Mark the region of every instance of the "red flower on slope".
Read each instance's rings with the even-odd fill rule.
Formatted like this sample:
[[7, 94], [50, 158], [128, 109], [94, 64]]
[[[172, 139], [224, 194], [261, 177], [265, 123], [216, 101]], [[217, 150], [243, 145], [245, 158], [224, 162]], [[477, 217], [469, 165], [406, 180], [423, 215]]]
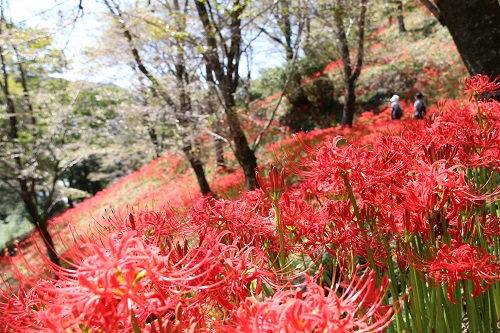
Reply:
[[423, 265], [423, 269], [428, 272], [429, 278], [433, 279], [438, 283], [448, 283], [448, 297], [451, 302], [455, 303], [458, 301], [453, 299], [453, 291], [456, 285], [462, 280], [473, 280], [475, 287], [473, 295], [476, 296], [488, 289], [489, 285], [500, 280], [500, 263], [497, 262], [496, 257], [487, 253], [484, 248], [473, 246], [466, 244], [454, 249], [444, 243], [442, 247], [437, 253], [436, 256], [427, 263]]
[[500, 77], [494, 78], [496, 79], [491, 80], [489, 76], [485, 75], [478, 74], [470, 78], [465, 78], [461, 81], [465, 84], [466, 88], [463, 91], [470, 94], [470, 100], [475, 96], [480, 96], [486, 92], [493, 94], [500, 91], [500, 83], [499, 81]]
[[440, 160], [431, 164], [422, 163], [415, 176], [415, 179], [410, 181], [400, 189], [395, 189], [404, 199], [402, 201], [405, 208], [423, 218], [423, 214], [430, 214], [441, 210], [448, 202], [452, 207], [452, 215], [447, 218], [454, 218], [459, 210], [467, 204], [486, 199], [486, 196], [475, 193], [473, 186], [465, 181], [465, 172], [457, 165], [447, 166], [446, 160]]
[[253, 191], [245, 193], [241, 199], [235, 200], [217, 199], [210, 197], [204, 197], [199, 199], [194, 206], [192, 210], [190, 223], [198, 230], [198, 234], [203, 235], [207, 230], [228, 231], [233, 235], [237, 234], [247, 242], [256, 241], [260, 238], [269, 238], [275, 231], [275, 227], [272, 218], [268, 213], [271, 208], [270, 202], [267, 203], [262, 191]]
[[305, 286], [305, 290], [300, 289], [279, 291], [273, 297], [260, 302], [254, 298], [248, 298], [232, 315], [233, 326], [222, 328], [226, 332], [261, 333], [287, 333], [334, 332], [338, 333], [349, 332], [383, 332], [384, 328], [391, 322], [393, 313], [392, 306], [383, 306], [382, 301], [388, 286], [388, 278], [383, 278], [381, 287], [377, 288], [375, 275], [373, 271], [366, 271], [361, 278], [354, 276], [349, 284], [342, 284], [343, 292], [338, 296], [335, 290], [327, 291], [315, 283], [311, 281]]

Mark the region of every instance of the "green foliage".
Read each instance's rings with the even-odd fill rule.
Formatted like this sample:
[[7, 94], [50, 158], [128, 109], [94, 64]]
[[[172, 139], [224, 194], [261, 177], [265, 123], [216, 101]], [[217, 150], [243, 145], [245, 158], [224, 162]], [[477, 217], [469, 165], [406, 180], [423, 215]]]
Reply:
[[12, 241], [10, 240], [21, 238], [27, 236], [34, 228], [33, 224], [29, 222], [29, 217], [25, 209], [23, 204], [18, 202], [17, 204], [13, 203], [8, 205], [4, 203], [0, 205], [0, 209], [2, 209], [2, 214], [0, 217], [0, 249], [4, 248]]
[[314, 52], [310, 52], [308, 55], [298, 61], [288, 87], [285, 93], [289, 107], [285, 115], [281, 118], [281, 122], [289, 127], [293, 132], [301, 130], [306, 131], [329, 126], [335, 121], [335, 117], [332, 111], [337, 105], [335, 100], [333, 83], [323, 72], [324, 68], [332, 60]]
[[281, 91], [285, 82], [286, 78], [286, 69], [278, 66], [274, 67], [263, 68], [259, 70], [259, 74], [257, 79], [253, 80], [250, 91], [250, 100], [253, 101], [264, 98], [268, 96], [272, 95]]

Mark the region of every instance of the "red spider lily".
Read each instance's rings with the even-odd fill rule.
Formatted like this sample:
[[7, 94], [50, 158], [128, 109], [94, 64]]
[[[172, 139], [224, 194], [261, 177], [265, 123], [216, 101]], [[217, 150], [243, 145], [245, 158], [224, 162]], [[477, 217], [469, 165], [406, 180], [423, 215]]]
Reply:
[[489, 285], [500, 280], [500, 265], [494, 256], [487, 253], [484, 248], [472, 246], [468, 244], [453, 249], [444, 243], [435, 256], [424, 265], [424, 269], [428, 274], [429, 278], [433, 279], [438, 283], [448, 283], [448, 297], [451, 302], [456, 303], [457, 301], [453, 299], [453, 290], [460, 280], [473, 280], [475, 287], [473, 295], [476, 296], [485, 291]]
[[275, 201], [279, 200], [279, 199], [285, 190], [284, 169], [282, 169], [279, 173], [277, 168], [272, 164], [268, 176], [269, 180], [270, 181], [266, 183], [262, 178], [259, 171], [256, 169], [256, 178], [258, 183], [260, 187], [264, 192], [271, 200]]
[[484, 214], [481, 219], [481, 223], [482, 231], [485, 236], [489, 240], [490, 244], [493, 244], [493, 237], [496, 236], [500, 236], [500, 219], [499, 217], [495, 215], [489, 214], [488, 215]]
[[271, 236], [276, 230], [272, 218], [268, 213], [271, 208], [270, 202], [265, 202], [261, 191], [254, 191], [246, 193], [240, 200], [234, 200], [216, 199], [208, 197], [200, 198], [193, 207], [191, 215], [191, 224], [195, 227], [199, 234], [203, 234], [209, 229], [221, 231], [230, 231], [233, 235], [237, 234], [246, 242], [254, 241], [257, 242], [260, 238], [265, 239]]
[[276, 273], [271, 269], [267, 267], [269, 260], [266, 252], [252, 247], [244, 247], [240, 250], [236, 243], [232, 245], [219, 244], [211, 250], [214, 257], [209, 266], [210, 271], [207, 275], [202, 277], [203, 283], [195, 282], [196, 285], [217, 286], [216, 288], [200, 288], [199, 292], [205, 303], [210, 304], [216, 304], [216, 307], [224, 309], [228, 311], [235, 309], [240, 302], [250, 295], [259, 295], [262, 290], [262, 286], [264, 283], [270, 286], [275, 286], [278, 279]]
[[346, 195], [346, 177], [354, 193], [358, 196], [358, 204], [361, 208], [365, 201], [364, 193], [367, 189], [369, 196], [371, 190], [381, 184], [396, 182], [405, 175], [405, 160], [408, 159], [401, 150], [393, 147], [386, 149], [385, 144], [391, 145], [393, 143], [378, 141], [375, 149], [371, 151], [365, 148], [357, 148], [351, 145], [343, 145], [342, 137], [336, 137], [331, 143], [327, 143], [316, 150], [310, 149], [310, 156], [305, 158], [301, 163], [306, 170], [295, 169], [306, 179], [305, 183], [308, 189], [313, 188], [316, 195], [329, 197]]
[[445, 100], [447, 99], [440, 98], [437, 102], [437, 106], [439, 111], [442, 113], [447, 101]]
[[458, 146], [450, 144], [445, 144], [437, 148], [433, 140], [428, 146], [424, 146], [423, 149], [424, 153], [423, 157], [429, 165], [440, 160], [444, 160], [450, 163], [452, 163], [458, 151]]
[[283, 226], [286, 231], [285, 235], [287, 239], [285, 243], [287, 250], [299, 249], [301, 252], [310, 254], [315, 252], [326, 243], [324, 237], [326, 230], [327, 220], [322, 212], [314, 209], [314, 207], [300, 197], [292, 197], [291, 193], [285, 192], [279, 204]]
[[429, 231], [428, 228], [428, 223], [424, 220], [422, 216], [419, 217], [412, 213], [407, 209], [403, 208], [392, 212], [398, 214], [395, 216], [388, 212], [387, 216], [383, 213], [380, 214], [381, 221], [380, 225], [386, 225], [388, 226], [387, 230], [393, 234], [397, 235], [397, 240], [404, 243], [408, 243], [415, 234], [420, 234], [423, 240], [427, 240]]
[[[76, 270], [60, 270], [58, 280], [48, 280], [33, 286], [28, 293], [19, 294], [18, 300], [4, 305], [7, 319], [24, 317], [31, 318], [29, 325], [36, 325], [40, 328], [55, 332], [59, 332], [79, 326], [109, 332], [125, 332], [131, 330], [132, 318], [141, 325], [145, 325], [149, 318], [162, 318], [167, 321], [173, 314], [173, 308], [180, 302], [182, 297], [191, 304], [200, 304], [202, 297], [221, 293], [230, 298], [248, 296], [250, 285], [256, 279], [259, 286], [262, 282], [259, 278], [265, 270], [260, 261], [252, 266], [236, 263], [247, 262], [248, 258], [260, 258], [252, 253], [245, 255], [234, 246], [226, 246], [220, 242], [223, 234], [211, 242], [216, 245], [189, 250], [183, 257], [160, 253], [158, 248], [147, 244], [133, 232], [120, 236], [112, 233], [104, 247], [88, 243], [81, 262], [75, 263]], [[210, 288], [229, 287], [233, 291], [228, 295], [223, 291], [210, 292]], [[223, 304], [224, 299], [219, 297], [217, 301]], [[204, 313], [199, 313], [198, 317], [203, 317]], [[268, 258], [258, 259], [265, 262]], [[23, 304], [35, 304], [30, 307]]]
[[24, 330], [30, 329], [37, 330], [41, 325], [36, 310], [42, 308], [42, 302], [35, 289], [28, 288], [22, 283], [16, 293], [12, 287], [4, 288], [0, 288], [0, 310], [3, 314], [0, 318], [0, 328], [4, 328], [4, 332], [21, 332]]
[[465, 182], [465, 174], [458, 164], [450, 167], [446, 167], [446, 162], [440, 160], [430, 165], [426, 164], [422, 164], [418, 171], [415, 180], [409, 181], [401, 190], [395, 189], [405, 198], [401, 200], [405, 208], [423, 218], [424, 214], [432, 214], [440, 210], [448, 203], [452, 205], [455, 217], [461, 207], [465, 207], [467, 203], [488, 199], [486, 196], [475, 193], [473, 186]]
[[106, 226], [115, 232], [126, 233], [135, 230], [138, 235], [142, 235], [143, 239], [146, 243], [158, 246], [166, 240], [176, 237], [187, 237], [192, 231], [180, 222], [183, 220], [171, 209], [167, 208], [160, 211], [144, 210], [132, 211], [124, 213], [116, 212], [106, 218], [108, 225]]
[[366, 271], [361, 278], [353, 277], [350, 284], [343, 285], [344, 291], [338, 296], [335, 290], [327, 291], [312, 281], [308, 282], [304, 289], [290, 290], [285, 290], [278, 292], [271, 298], [260, 302], [253, 298], [247, 298], [237, 311], [234, 311], [232, 316], [233, 326], [229, 328], [225, 327], [226, 332], [288, 332], [365, 332], [383, 332], [384, 328], [391, 322], [393, 312], [391, 306], [382, 306], [382, 301], [388, 285], [388, 279], [383, 279], [381, 287], [377, 288], [375, 273]]
[[333, 251], [333, 254], [337, 254], [344, 251], [352, 255], [364, 253], [365, 241], [364, 243], [362, 233], [364, 229], [359, 226], [359, 222], [355, 221], [355, 216], [350, 207], [351, 206], [349, 202], [344, 202], [326, 201], [322, 210], [324, 215], [327, 219], [328, 226], [325, 232], [325, 245], [329, 244], [333, 245], [331, 250], [327, 246], [327, 250]]
[[487, 92], [493, 94], [500, 91], [500, 77], [494, 78], [496, 79], [491, 80], [489, 76], [485, 75], [478, 74], [470, 78], [464, 78], [462, 81], [466, 87], [464, 90], [465, 92], [470, 94], [470, 100], [475, 96], [481, 96], [482, 94]]

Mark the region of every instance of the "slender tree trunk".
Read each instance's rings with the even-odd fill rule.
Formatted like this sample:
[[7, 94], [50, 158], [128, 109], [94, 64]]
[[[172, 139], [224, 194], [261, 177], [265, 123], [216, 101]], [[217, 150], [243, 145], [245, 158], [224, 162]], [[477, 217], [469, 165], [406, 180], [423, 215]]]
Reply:
[[243, 169], [245, 177], [245, 187], [250, 190], [255, 189], [257, 185], [255, 171], [257, 167], [257, 160], [255, 156], [255, 152], [250, 148], [246, 137], [241, 128], [241, 125], [235, 110], [233, 106], [232, 111], [227, 112], [227, 119], [228, 123], [234, 143], [234, 149], [235, 155], [240, 165]]
[[157, 158], [161, 156], [162, 149], [161, 148], [160, 142], [159, 142], [157, 133], [154, 127], [148, 126], [148, 133], [151, 141], [154, 147], [155, 153], [155, 154]]
[[397, 9], [397, 13], [398, 27], [399, 33], [403, 33], [407, 31], [406, 30], [404, 22], [403, 8], [403, 4], [402, 0], [396, 0]]
[[280, 17], [279, 15], [280, 21], [280, 28], [282, 32], [285, 39], [285, 43], [284, 45], [286, 54], [286, 58], [289, 63], [293, 59], [294, 49], [292, 38], [292, 32], [290, 16], [290, 5], [289, 0], [280, 0], [279, 3]]
[[203, 195], [207, 195], [211, 193], [211, 191], [207, 180], [205, 176], [204, 167], [203, 169], [203, 164], [197, 155], [192, 151], [192, 147], [189, 145], [185, 145], [182, 149], [192, 168], [195, 173], [200, 190]]
[[[294, 56], [294, 49], [292, 25], [290, 18], [290, 4], [289, 0], [279, 0], [279, 10], [280, 28], [285, 40], [284, 47], [285, 48], [286, 60], [291, 67]], [[288, 88], [285, 92], [288, 101], [292, 106], [292, 108], [296, 110], [304, 108], [309, 108], [312, 104], [309, 100], [307, 94], [302, 86], [302, 81], [300, 73], [294, 72]]]
[[483, 74], [488, 75], [493, 78], [500, 76], [500, 4], [498, 0], [434, 0], [439, 11], [439, 15], [449, 31], [468, 70], [470, 75]]
[[338, 48], [342, 58], [344, 79], [345, 100], [342, 117], [341, 124], [345, 125], [352, 126], [354, 117], [356, 96], [355, 95], [355, 88], [356, 82], [359, 77], [363, 63], [364, 51], [364, 34], [366, 15], [366, 6], [367, 0], [360, 0], [360, 10], [358, 20], [357, 52], [355, 66], [353, 67], [346, 33], [345, 33], [343, 12], [344, 10], [339, 4], [334, 10], [334, 21], [336, 28], [336, 33], [338, 40]]
[[225, 163], [224, 154], [223, 142], [222, 140], [218, 138], [214, 138], [214, 144], [216, 156], [216, 163], [217, 167], [225, 167]]
[[[257, 162], [254, 151], [250, 148], [246, 137], [241, 127], [236, 110], [234, 95], [239, 83], [239, 66], [241, 54], [242, 35], [241, 34], [241, 18], [246, 5], [246, 1], [233, 0], [233, 9], [229, 14], [227, 27], [230, 34], [229, 39], [216, 39], [220, 37], [216, 32], [219, 27], [216, 26], [218, 22], [213, 21], [212, 17], [209, 13], [207, 7], [214, 8], [209, 0], [203, 1], [193, 0], [197, 9], [199, 18], [204, 28], [204, 32], [206, 45], [206, 50], [203, 55], [206, 62], [207, 74], [207, 80], [220, 88], [227, 120], [232, 141], [234, 142], [234, 148], [235, 156], [244, 172], [245, 178], [245, 185], [247, 189], [251, 190], [255, 189], [257, 185], [255, 173]], [[218, 49], [225, 50], [219, 54]], [[217, 82], [213, 79], [214, 75]]]
[[[170, 107], [176, 111], [176, 118], [183, 127], [189, 128], [190, 124], [185, 115], [191, 111], [191, 102], [189, 93], [186, 89], [186, 85], [189, 84], [189, 76], [186, 69], [184, 54], [184, 46], [182, 41], [178, 39], [176, 46], [176, 62], [174, 62], [177, 91], [180, 102], [176, 103], [169, 94], [168, 87], [163, 86], [157, 78], [147, 69], [139, 52], [134, 43], [134, 37], [125, 22], [125, 18], [118, 4], [113, 0], [104, 0], [104, 2], [112, 14], [120, 23], [123, 35], [129, 44], [132, 56], [139, 70], [152, 84], [152, 90], [155, 95], [163, 99]], [[205, 195], [211, 192], [205, 176], [203, 165], [200, 159], [192, 151], [191, 144], [181, 147], [196, 175], [201, 193]], [[185, 16], [182, 12], [178, 1], [174, 0], [173, 16], [173, 22], [180, 35], [185, 32], [186, 27]], [[156, 131], [150, 127], [149, 132], [150, 138], [155, 146], [156, 154], [159, 155], [161, 144], [158, 139]], [[186, 140], [188, 134], [184, 132], [180, 135]]]
[[36, 194], [31, 191], [26, 181], [20, 178], [19, 182], [21, 189], [21, 198], [29, 215], [30, 215], [31, 221], [39, 230], [41, 234], [44, 243], [46, 247], [48, 256], [51, 262], [56, 265], [60, 266], [59, 256], [55, 251], [55, 247], [51, 236], [47, 228], [47, 223], [40, 215], [38, 207], [36, 203]]
[[46, 246], [48, 255], [51, 262], [58, 266], [60, 266], [60, 262], [59, 257], [55, 249], [52, 237], [48, 231], [47, 227], [47, 223], [46, 222], [44, 223], [40, 223], [40, 226], [39, 226], [41, 234], [42, 237], [45, 245]]
[[355, 103], [356, 99], [355, 92], [355, 80], [348, 80], [344, 83], [345, 89], [345, 103], [343, 109], [342, 118], [341, 123], [347, 125], [352, 126], [354, 118]]

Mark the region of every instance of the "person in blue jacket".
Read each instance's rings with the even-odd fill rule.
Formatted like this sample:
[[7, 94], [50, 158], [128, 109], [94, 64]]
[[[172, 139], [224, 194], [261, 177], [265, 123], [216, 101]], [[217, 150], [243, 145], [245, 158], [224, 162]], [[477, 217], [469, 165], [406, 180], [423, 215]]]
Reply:
[[414, 105], [414, 113], [413, 118], [416, 119], [422, 119], [425, 117], [426, 113], [426, 108], [425, 103], [423, 99], [423, 94], [419, 92], [419, 93], [416, 94], [416, 99]]

